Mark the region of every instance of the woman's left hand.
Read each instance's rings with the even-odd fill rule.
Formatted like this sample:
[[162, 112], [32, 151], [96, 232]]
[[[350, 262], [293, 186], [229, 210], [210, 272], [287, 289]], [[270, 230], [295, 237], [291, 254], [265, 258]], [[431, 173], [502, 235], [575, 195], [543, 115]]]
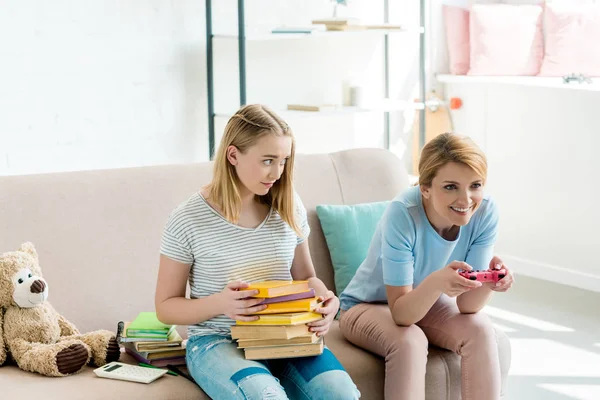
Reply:
[[319, 296], [320, 301], [323, 301], [323, 306], [315, 309], [314, 312], [323, 314], [324, 318], [321, 320], [313, 322], [307, 324], [310, 328], [310, 332], [316, 332], [318, 336], [324, 336], [328, 332], [333, 321], [339, 309], [340, 302], [333, 292], [329, 290], [324, 296]]
[[496, 283], [490, 282], [489, 285], [490, 289], [497, 292], [505, 292], [510, 289], [515, 280], [513, 275], [503, 262], [498, 256], [494, 256], [490, 262], [489, 270], [505, 269], [506, 273], [505, 277], [500, 280]]

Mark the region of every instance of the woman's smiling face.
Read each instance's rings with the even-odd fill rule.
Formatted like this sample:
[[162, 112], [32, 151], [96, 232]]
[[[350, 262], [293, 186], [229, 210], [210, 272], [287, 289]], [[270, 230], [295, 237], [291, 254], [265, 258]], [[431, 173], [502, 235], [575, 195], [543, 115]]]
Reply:
[[427, 216], [437, 230], [442, 230], [457, 226], [463, 226], [468, 224], [472, 216], [479, 206], [483, 198], [483, 189], [484, 181], [475, 171], [465, 164], [454, 162], [449, 162], [439, 169], [430, 186], [421, 188], [421, 192], [427, 204]]

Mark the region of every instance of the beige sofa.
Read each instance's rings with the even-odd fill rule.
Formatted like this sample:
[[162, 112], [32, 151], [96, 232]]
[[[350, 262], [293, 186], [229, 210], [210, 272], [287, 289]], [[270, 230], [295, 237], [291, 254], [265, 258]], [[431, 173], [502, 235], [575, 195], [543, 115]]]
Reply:
[[[55, 308], [84, 331], [103, 328], [114, 330], [118, 321], [130, 319], [142, 310], [152, 310], [161, 233], [170, 211], [210, 179], [212, 166], [208, 163], [198, 164], [0, 177], [0, 252], [16, 249], [23, 241], [32, 241], [37, 247], [42, 267], [50, 288], [49, 299]], [[408, 185], [407, 176], [397, 158], [385, 150], [363, 149], [320, 155], [302, 155], [297, 158], [296, 187], [309, 213], [312, 232], [310, 238], [311, 252], [319, 277], [333, 289], [333, 271], [328, 251], [315, 211], [316, 204], [352, 204], [390, 199]], [[62, 378], [50, 378], [21, 371], [13, 365], [0, 366], [0, 397], [4, 399], [33, 398], [56, 399], [200, 399], [207, 398], [197, 386], [181, 377], [166, 376], [149, 385], [96, 378], [90, 367], [78, 375]], [[343, 338], [336, 323], [326, 338], [326, 343], [338, 357], [359, 387], [363, 399], [383, 399], [384, 359], [353, 346]], [[427, 399], [460, 399], [460, 359], [455, 353], [431, 347], [427, 367]], [[505, 385], [510, 362], [510, 345], [506, 336], [498, 331], [503, 381]], [[121, 361], [134, 363], [130, 357], [123, 355]]]

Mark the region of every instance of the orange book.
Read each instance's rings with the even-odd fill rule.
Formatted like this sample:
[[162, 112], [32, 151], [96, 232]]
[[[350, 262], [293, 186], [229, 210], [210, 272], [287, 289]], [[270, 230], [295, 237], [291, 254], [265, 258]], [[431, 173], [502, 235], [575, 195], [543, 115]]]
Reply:
[[309, 290], [308, 281], [293, 281], [271, 280], [272, 281], [253, 282], [246, 290], [259, 290], [259, 293], [252, 297], [263, 298], [269, 298], [286, 295], [308, 291]]

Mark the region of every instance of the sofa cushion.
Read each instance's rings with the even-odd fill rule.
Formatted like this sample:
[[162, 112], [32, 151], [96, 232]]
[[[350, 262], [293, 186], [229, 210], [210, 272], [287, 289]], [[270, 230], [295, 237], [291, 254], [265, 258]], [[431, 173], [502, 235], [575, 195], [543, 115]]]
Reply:
[[[1, 398], [12, 399], [19, 399], [23, 398], [60, 400], [75, 399], [97, 400], [104, 399], [131, 399], [192, 400], [211, 400], [197, 385], [181, 376], [165, 375], [161, 378], [149, 384], [143, 384], [96, 377], [92, 367], [87, 367], [80, 373], [66, 377], [48, 377], [20, 370], [16, 365], [7, 365], [0, 367], [0, 386], [2, 390]], [[136, 360], [127, 354], [122, 354], [120, 362], [131, 364], [137, 364]]]
[[341, 293], [353, 277], [357, 269], [366, 257], [374, 233], [378, 223], [390, 201], [366, 203], [349, 206], [345, 205], [318, 205], [316, 209], [328, 247], [333, 265], [335, 286], [336, 292]]
[[[87, 400], [121, 399], [201, 400], [210, 400], [198, 386], [182, 377], [175, 377], [167, 375], [148, 385], [105, 379], [96, 377], [91, 366], [78, 375], [62, 378], [53, 378], [22, 371], [13, 365], [0, 366], [0, 388], [2, 388], [2, 398], [12, 399], [22, 398], [23, 388], [27, 387], [27, 398], [40, 398], [52, 400], [86, 399]], [[325, 339], [325, 343], [337, 357], [361, 391], [363, 399], [383, 399], [385, 363], [381, 357], [366, 351], [352, 344], [345, 339], [340, 331], [338, 321], [334, 321]], [[460, 400], [460, 357], [452, 352], [431, 346], [428, 355], [426, 379], [426, 400], [444, 399], [451, 400]], [[506, 335], [498, 330], [497, 334], [501, 371], [503, 380], [502, 387], [504, 392], [510, 360], [510, 344]], [[137, 362], [130, 356], [123, 353], [120, 362], [134, 364]]]

